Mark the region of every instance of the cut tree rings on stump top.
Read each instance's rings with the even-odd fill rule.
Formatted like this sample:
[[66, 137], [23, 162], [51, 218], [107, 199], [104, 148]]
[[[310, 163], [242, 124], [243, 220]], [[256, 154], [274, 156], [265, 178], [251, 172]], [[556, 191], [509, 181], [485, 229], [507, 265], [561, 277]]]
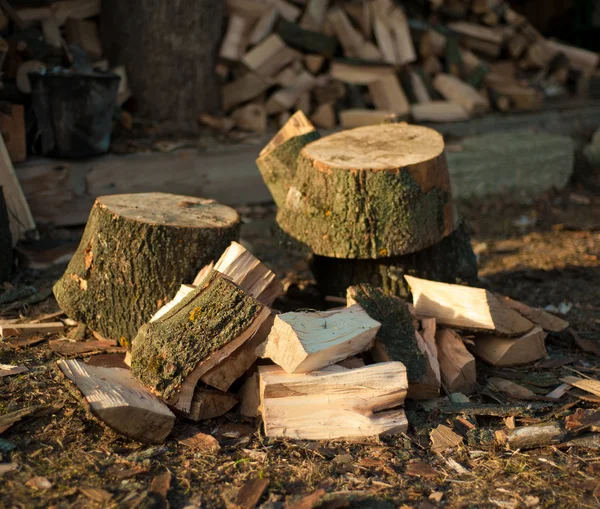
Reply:
[[207, 199], [160, 193], [142, 193], [104, 196], [97, 199], [92, 209], [80, 245], [62, 277], [54, 286], [54, 293], [60, 306], [70, 318], [83, 322], [106, 337], [130, 342], [141, 325], [148, 321], [159, 308], [174, 297], [182, 281], [190, 281], [201, 267], [218, 257], [229, 244], [239, 236], [239, 216], [235, 210]]
[[[286, 161], [291, 167], [285, 179], [285, 199], [277, 198], [278, 205], [277, 224], [287, 236], [312, 250], [315, 254], [337, 258], [380, 258], [400, 255], [421, 250], [440, 241], [454, 230], [455, 225], [449, 177], [442, 136], [434, 130], [421, 126], [402, 124], [380, 124], [340, 132], [309, 143], [300, 150], [297, 161]], [[276, 191], [281, 194], [281, 185]]]

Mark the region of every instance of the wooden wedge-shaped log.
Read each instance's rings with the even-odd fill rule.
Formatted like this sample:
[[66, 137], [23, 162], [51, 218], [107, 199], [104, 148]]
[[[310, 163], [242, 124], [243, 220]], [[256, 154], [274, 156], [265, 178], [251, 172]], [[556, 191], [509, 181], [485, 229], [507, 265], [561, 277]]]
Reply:
[[371, 347], [376, 334], [380, 327], [380, 323], [372, 319], [360, 305], [355, 305], [342, 309], [319, 312], [293, 312], [277, 315], [272, 328], [267, 339], [257, 350], [258, 355], [264, 358], [269, 358], [289, 373], [303, 373], [319, 369], [364, 351]]
[[409, 284], [413, 297], [413, 304], [417, 314], [425, 316], [434, 316], [439, 324], [462, 329], [494, 332], [499, 335], [516, 336], [533, 330], [534, 324], [525, 318], [521, 314], [500, 302], [492, 293], [484, 289], [436, 282], [405, 275], [405, 279]]
[[[377, 338], [373, 348], [370, 352], [375, 362], [401, 361], [407, 368], [408, 376], [408, 397], [412, 399], [427, 399], [439, 396], [440, 384], [439, 368], [436, 369], [437, 362], [435, 356], [421, 335], [415, 331], [412, 317], [405, 302], [399, 298], [388, 294], [379, 288], [366, 284], [362, 284], [347, 288], [347, 299], [348, 305], [359, 305], [365, 309], [369, 316], [381, 323], [381, 327], [377, 333]], [[436, 348], [434, 339], [432, 348]]]
[[194, 421], [198, 421], [216, 418], [222, 416], [234, 407], [238, 403], [239, 399], [236, 395], [209, 388], [197, 386], [194, 393], [189, 412], [176, 412], [180, 415]]
[[201, 267], [218, 257], [229, 244], [239, 236], [239, 216], [235, 210], [207, 199], [160, 193], [140, 193], [98, 197], [92, 209], [81, 242], [62, 277], [54, 286], [54, 294], [60, 306], [70, 318], [86, 323], [90, 329], [100, 332], [103, 336], [131, 342], [140, 326], [147, 322], [162, 305], [174, 297], [182, 282], [191, 280]]
[[496, 295], [501, 302], [511, 308], [517, 311], [529, 320], [543, 329], [548, 332], [559, 332], [569, 327], [569, 323], [566, 321], [552, 314], [547, 312], [540, 308], [534, 308], [506, 296]]
[[402, 124], [381, 124], [343, 131], [309, 143], [301, 150], [292, 172], [284, 199], [280, 195], [276, 200], [278, 206], [277, 223], [289, 238], [311, 250], [318, 255], [339, 258], [368, 259], [389, 257], [415, 252], [439, 242], [455, 229], [450, 183], [442, 136], [434, 130], [421, 126]]
[[476, 373], [476, 363], [475, 359], [465, 346], [459, 334], [455, 331], [443, 328], [436, 332], [436, 341], [438, 352], [438, 357], [443, 385], [449, 393], [453, 393], [460, 392], [464, 394], [469, 394], [475, 390], [477, 386]]
[[219, 272], [212, 271], [196, 289], [185, 297], [180, 303], [158, 320], [141, 327], [133, 343], [131, 367], [132, 374], [145, 385], [180, 411], [189, 412], [195, 388], [201, 377], [220, 364], [253, 337], [270, 314], [270, 309], [253, 298]]
[[[215, 270], [225, 275], [244, 290], [248, 294], [264, 304], [270, 307], [274, 301], [283, 291], [283, 287], [274, 273], [251, 253], [239, 243], [234, 241], [229, 246], [214, 265]], [[200, 284], [202, 276], [199, 274], [194, 281], [194, 285]]]
[[135, 440], [146, 443], [162, 443], [170, 433], [175, 423], [175, 416], [164, 403], [133, 378], [128, 370], [119, 368], [108, 368], [93, 366], [74, 360], [59, 360], [58, 365], [62, 372], [77, 388], [83, 396], [83, 402], [93, 415], [117, 432]]
[[256, 162], [265, 183], [278, 206], [282, 206], [288, 191], [294, 180], [298, 156], [302, 148], [307, 144], [319, 138], [318, 132], [302, 111], [296, 111], [283, 126], [267, 145], [262, 149]]
[[404, 401], [407, 389], [406, 368], [400, 361], [376, 364], [355, 369], [347, 369], [337, 365], [328, 367], [306, 374], [289, 374], [277, 366], [259, 366], [260, 407], [267, 436], [277, 436], [312, 440], [371, 436], [402, 432], [407, 429], [407, 421], [403, 410], [399, 408]]
[[547, 356], [545, 341], [546, 334], [541, 327], [536, 326], [533, 330], [525, 334], [520, 337], [512, 338], [482, 335], [476, 338], [473, 343], [467, 345], [469, 350], [478, 358], [494, 366], [512, 366], [531, 363], [543, 358]]

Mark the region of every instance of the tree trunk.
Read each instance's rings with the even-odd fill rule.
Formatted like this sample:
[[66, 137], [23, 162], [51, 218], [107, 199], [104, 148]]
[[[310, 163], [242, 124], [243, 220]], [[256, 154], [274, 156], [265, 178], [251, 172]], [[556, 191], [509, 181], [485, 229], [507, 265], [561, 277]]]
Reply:
[[220, 42], [225, 3], [221, 0], [205, 0], [198, 2], [190, 2], [159, 0], [103, 0], [100, 21], [102, 40], [105, 52], [112, 65], [125, 65], [131, 90], [141, 117], [159, 121], [169, 121], [177, 123], [196, 122], [200, 113], [219, 109], [219, 88], [214, 72], [217, 49]]
[[344, 131], [316, 140], [302, 148], [284, 201], [278, 203], [277, 224], [288, 236], [310, 248], [317, 255], [339, 258], [365, 259], [384, 258], [412, 253], [431, 246], [453, 231], [455, 227], [449, 177], [442, 138], [438, 133], [425, 127], [402, 124], [382, 124]]
[[409, 296], [410, 291], [404, 278], [405, 274], [441, 282], [465, 284], [475, 284], [477, 280], [477, 267], [476, 258], [472, 250], [469, 236], [463, 223], [456, 230], [437, 244], [418, 252], [402, 256], [365, 260], [339, 259], [314, 255], [311, 265], [311, 269], [321, 291], [326, 295], [345, 296], [347, 287], [364, 282], [382, 288], [386, 291], [405, 298]]
[[199, 269], [219, 256], [232, 240], [237, 240], [239, 233], [239, 216], [234, 210], [210, 200], [160, 193], [142, 193], [99, 197], [93, 207], [80, 245], [61, 279], [54, 285], [54, 293], [60, 306], [71, 318], [83, 322], [106, 337], [131, 341], [140, 326], [149, 320], [160, 307], [174, 297], [182, 282], [191, 281]]

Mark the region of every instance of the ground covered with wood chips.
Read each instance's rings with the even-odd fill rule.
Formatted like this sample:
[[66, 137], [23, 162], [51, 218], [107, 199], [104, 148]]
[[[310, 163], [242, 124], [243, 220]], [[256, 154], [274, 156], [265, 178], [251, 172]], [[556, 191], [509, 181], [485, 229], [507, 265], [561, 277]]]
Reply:
[[[151, 447], [120, 437], [91, 418], [66, 387], [55, 365], [60, 356], [49, 349], [48, 340], [54, 336], [39, 336], [39, 343], [19, 348], [0, 342], [0, 364], [24, 364], [30, 372], [0, 378], [0, 415], [36, 405], [36, 410], [0, 434], [0, 507], [213, 507], [262, 505], [267, 508], [414, 507], [600, 507], [600, 449], [563, 446], [524, 451], [488, 450], [466, 443], [440, 454], [432, 453], [429, 431], [439, 423], [451, 424], [456, 415], [443, 414], [437, 405], [406, 402], [410, 426], [406, 435], [355, 442], [342, 441], [318, 442], [267, 439], [258, 424], [233, 412], [222, 418], [197, 424], [180, 420], [165, 445]], [[559, 385], [561, 376], [600, 377], [600, 202], [598, 190], [586, 182], [518, 206], [501, 199], [481, 200], [459, 206], [469, 221], [483, 285], [535, 306], [561, 307], [576, 333], [551, 334], [546, 341], [550, 356], [560, 361], [513, 369], [493, 369], [477, 363], [481, 391], [470, 398], [476, 401], [518, 404], [509, 397], [486, 390], [486, 376], [507, 377], [543, 396]], [[325, 305], [312, 285], [304, 256], [280, 250], [269, 233], [275, 212], [272, 206], [240, 207], [244, 222], [243, 237], [255, 254], [269, 264], [286, 282], [286, 295], [275, 304], [280, 309], [319, 308]], [[598, 408], [598, 404], [568, 394], [550, 408], [515, 420], [517, 425], [533, 424], [543, 419], [563, 419], [578, 408]], [[39, 304], [3, 311], [2, 317], [31, 319], [59, 310], [51, 297]], [[41, 273], [20, 271], [12, 285], [32, 284], [43, 292], [61, 273], [61, 268]], [[219, 444], [187, 439], [196, 429], [214, 436]], [[501, 417], [478, 417], [477, 427], [504, 425]], [[585, 345], [590, 352], [584, 352], [576, 344]]]

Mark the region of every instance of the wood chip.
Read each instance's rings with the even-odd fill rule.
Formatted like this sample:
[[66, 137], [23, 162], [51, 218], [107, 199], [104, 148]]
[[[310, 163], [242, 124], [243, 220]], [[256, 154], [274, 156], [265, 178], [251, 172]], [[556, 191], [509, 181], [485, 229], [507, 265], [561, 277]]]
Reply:
[[18, 338], [10, 338], [6, 340], [6, 344], [11, 348], [16, 349], [24, 348], [38, 344], [46, 340], [46, 336], [37, 334], [32, 335]]
[[6, 376], [10, 376], [30, 371], [27, 367], [23, 366], [16, 366], [12, 365], [0, 364], [0, 378]]
[[89, 365], [111, 368], [117, 368], [130, 369], [124, 361], [126, 353], [110, 353], [108, 354], [101, 354], [95, 355], [89, 358], [85, 363]]
[[169, 490], [171, 485], [171, 479], [172, 475], [169, 471], [165, 471], [155, 476], [152, 481], [149, 488], [149, 493], [153, 494], [159, 498], [163, 507], [168, 507], [167, 496]]
[[325, 488], [319, 488], [312, 493], [306, 496], [295, 502], [286, 504], [285, 509], [312, 509], [319, 505], [326, 493]]
[[35, 324], [31, 323], [3, 325], [0, 326], [0, 333], [3, 337], [18, 336], [20, 337], [24, 334], [29, 334], [33, 332], [46, 333], [59, 333], [64, 331], [64, 324], [61, 322], [52, 322], [46, 323]]
[[220, 446], [217, 440], [213, 436], [205, 434], [193, 428], [189, 428], [186, 432], [178, 437], [177, 441], [181, 444], [195, 449], [199, 451], [211, 454], [215, 454], [220, 450]]
[[463, 438], [447, 426], [441, 424], [430, 432], [430, 437], [432, 444], [431, 448], [433, 452], [440, 453], [449, 448], [453, 448], [459, 445], [463, 442]]
[[227, 500], [226, 503], [227, 507], [233, 509], [253, 509], [258, 503], [261, 497], [269, 484], [269, 479], [264, 479], [254, 478], [246, 481], [237, 491], [231, 500]]
[[512, 398], [524, 400], [533, 400], [538, 399], [538, 396], [530, 390], [512, 381], [496, 377], [490, 377], [488, 380], [488, 386], [494, 390], [506, 394]]
[[438, 476], [438, 472], [434, 469], [428, 464], [424, 462], [420, 461], [413, 461], [407, 464], [405, 474], [412, 476], [432, 478]]
[[18, 468], [18, 464], [14, 463], [2, 463], [4, 464], [0, 464], [0, 475], [16, 470]]
[[563, 396], [564, 396], [571, 386], [569, 384], [563, 383], [546, 395], [547, 398], [555, 399], [559, 399]]
[[25, 485], [31, 488], [38, 489], [48, 489], [52, 487], [52, 483], [45, 477], [37, 476], [39, 477], [34, 477], [28, 480]]
[[79, 488], [79, 492], [83, 494], [87, 498], [94, 502], [102, 504], [108, 504], [112, 499], [113, 495], [109, 492], [103, 489], [99, 488]]
[[561, 378], [561, 381], [575, 387], [594, 395], [600, 397], [600, 381], [592, 379], [584, 379], [576, 377], [569, 376], [567, 377]]

